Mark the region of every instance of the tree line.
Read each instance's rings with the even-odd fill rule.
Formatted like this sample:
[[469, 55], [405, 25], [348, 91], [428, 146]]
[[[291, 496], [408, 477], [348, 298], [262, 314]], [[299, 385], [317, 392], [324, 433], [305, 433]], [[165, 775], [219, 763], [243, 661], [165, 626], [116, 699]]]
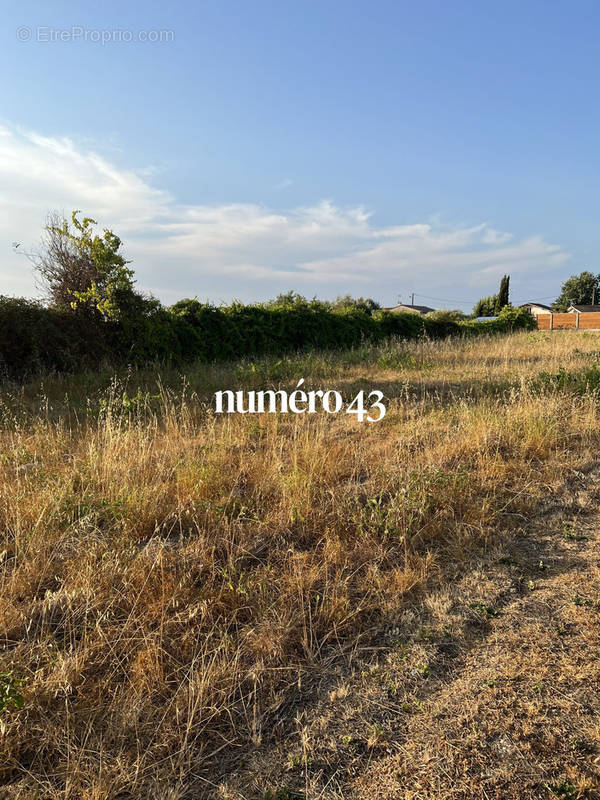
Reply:
[[[600, 305], [600, 275], [595, 275], [589, 271], [584, 271], [578, 275], [574, 275], [567, 279], [562, 285], [560, 294], [550, 306], [555, 312], [566, 312], [571, 305]], [[509, 275], [504, 275], [501, 281], [498, 293], [488, 297], [481, 298], [474, 307], [473, 312], [474, 317], [495, 316], [505, 307], [509, 305]]]
[[532, 327], [532, 316], [505, 303], [497, 319], [487, 323], [476, 323], [457, 312], [435, 312], [422, 318], [419, 314], [387, 312], [370, 298], [339, 297], [334, 302], [306, 298], [292, 291], [266, 302], [246, 305], [237, 302], [217, 306], [194, 299], [183, 299], [166, 308], [158, 299], [136, 290], [134, 272], [122, 252], [122, 240], [109, 228], [98, 233], [96, 221], [75, 211], [69, 221], [55, 214], [47, 220], [41, 249], [28, 254], [45, 294], [44, 302], [0, 296], [0, 377], [20, 379], [36, 373], [74, 371], [126, 364], [228, 360], [246, 356], [281, 353], [308, 348], [343, 348], [394, 336], [408, 339], [426, 336], [433, 338], [510, 330], [519, 327]]

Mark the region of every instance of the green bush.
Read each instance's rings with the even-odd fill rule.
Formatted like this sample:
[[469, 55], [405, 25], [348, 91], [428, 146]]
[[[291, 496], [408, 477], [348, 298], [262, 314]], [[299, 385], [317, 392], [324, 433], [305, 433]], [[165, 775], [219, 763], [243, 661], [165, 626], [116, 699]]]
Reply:
[[379, 328], [379, 333], [377, 338], [384, 339], [392, 336], [400, 338], [413, 339], [421, 337], [425, 331], [424, 322], [424, 318], [419, 314], [412, 312], [402, 313], [392, 312], [383, 310], [373, 313], [373, 319]]
[[47, 308], [37, 302], [19, 298], [0, 297], [0, 377], [19, 378], [32, 373], [47, 372], [64, 372], [94, 367], [103, 361], [112, 357], [115, 330], [111, 324], [98, 325], [75, 312]]
[[461, 330], [460, 325], [461, 319], [465, 316], [454, 311], [445, 311], [441, 310], [428, 313], [423, 319], [425, 332], [430, 339], [438, 339], [460, 334]]
[[471, 320], [460, 323], [461, 332], [467, 334], [472, 333], [476, 334], [495, 333], [507, 333], [518, 329], [531, 330], [536, 329], [536, 319], [530, 312], [525, 309], [515, 307], [508, 305], [503, 308], [495, 319], [478, 321], [476, 320]]

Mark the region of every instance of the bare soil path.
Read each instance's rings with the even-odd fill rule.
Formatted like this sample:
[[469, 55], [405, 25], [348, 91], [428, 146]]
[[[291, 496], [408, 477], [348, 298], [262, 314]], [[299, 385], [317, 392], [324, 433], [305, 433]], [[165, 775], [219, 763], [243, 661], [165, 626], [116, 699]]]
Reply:
[[396, 627], [386, 632], [383, 658], [376, 650], [357, 653], [350, 671], [323, 677], [316, 704], [297, 708], [296, 729], [276, 735], [277, 744], [261, 747], [239, 773], [216, 793], [219, 798], [343, 798], [411, 800], [523, 800], [600, 798], [600, 516], [596, 511], [600, 494], [600, 475], [591, 464], [588, 472], [571, 473], [553, 503], [541, 509], [534, 519], [520, 520], [510, 540], [488, 548], [466, 566], [456, 562], [454, 579], [443, 581], [400, 618]]

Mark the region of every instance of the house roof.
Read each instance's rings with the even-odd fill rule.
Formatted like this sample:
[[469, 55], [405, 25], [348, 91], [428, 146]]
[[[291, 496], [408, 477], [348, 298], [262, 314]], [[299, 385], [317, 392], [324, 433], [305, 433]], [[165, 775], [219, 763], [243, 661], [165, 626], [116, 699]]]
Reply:
[[580, 313], [591, 313], [596, 312], [596, 313], [600, 312], [600, 305], [582, 305], [576, 304], [578, 305], [570, 305], [569, 310], [573, 310]]
[[395, 311], [399, 312], [408, 311], [416, 312], [422, 314], [428, 313], [437, 310], [426, 306], [418, 305], [414, 305], [400, 304], [393, 307], [390, 307], [383, 309], [389, 311]]
[[551, 311], [552, 310], [550, 306], [534, 301], [530, 302], [524, 303], [518, 307], [522, 308], [530, 306], [534, 306], [545, 309], [549, 311]]

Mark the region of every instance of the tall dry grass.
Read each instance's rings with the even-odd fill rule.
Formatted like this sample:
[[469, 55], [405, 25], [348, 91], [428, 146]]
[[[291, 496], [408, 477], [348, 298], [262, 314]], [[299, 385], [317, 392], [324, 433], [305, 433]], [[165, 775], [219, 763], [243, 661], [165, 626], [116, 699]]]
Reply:
[[[530, 515], [569, 469], [577, 468], [597, 450], [600, 410], [595, 393], [545, 390], [535, 386], [535, 375], [562, 367], [575, 371], [592, 362], [600, 349], [600, 334], [553, 333], [436, 343], [397, 343], [352, 351], [191, 368], [184, 377], [171, 370], [115, 376], [71, 376], [6, 388], [1, 397], [0, 464], [0, 683], [23, 697], [23, 708], [9, 702], [1, 716], [0, 797], [102, 800], [147, 797], [174, 800], [216, 795], [221, 781], [257, 744], [274, 736], [296, 708], [310, 701], [316, 684], [334, 668], [373, 646], [428, 584], [450, 580], [453, 566]], [[360, 424], [346, 415], [215, 416], [209, 398], [217, 388], [291, 386], [301, 376], [309, 388], [337, 388], [350, 397], [361, 387], [382, 388], [389, 410], [381, 424]]]

